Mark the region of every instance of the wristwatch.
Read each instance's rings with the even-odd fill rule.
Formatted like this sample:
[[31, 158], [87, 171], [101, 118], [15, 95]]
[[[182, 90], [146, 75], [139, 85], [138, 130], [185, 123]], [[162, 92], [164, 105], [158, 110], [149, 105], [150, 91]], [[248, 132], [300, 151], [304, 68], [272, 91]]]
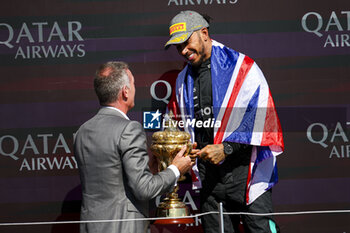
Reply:
[[227, 155], [231, 155], [233, 152], [233, 148], [230, 144], [230, 143], [224, 141], [223, 143], [222, 141], [222, 143], [224, 147], [224, 153]]

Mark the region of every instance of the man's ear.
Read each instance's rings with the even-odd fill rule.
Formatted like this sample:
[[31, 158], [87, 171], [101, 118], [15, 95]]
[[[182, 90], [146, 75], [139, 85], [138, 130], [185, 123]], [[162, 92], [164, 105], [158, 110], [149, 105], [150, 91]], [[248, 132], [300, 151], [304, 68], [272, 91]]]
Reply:
[[126, 85], [124, 86], [123, 87], [121, 91], [122, 97], [123, 100], [127, 100], [129, 97], [129, 89]]
[[207, 28], [203, 27], [205, 28], [203, 28], [200, 30], [203, 40], [206, 41], [210, 39], [209, 37], [209, 33]]

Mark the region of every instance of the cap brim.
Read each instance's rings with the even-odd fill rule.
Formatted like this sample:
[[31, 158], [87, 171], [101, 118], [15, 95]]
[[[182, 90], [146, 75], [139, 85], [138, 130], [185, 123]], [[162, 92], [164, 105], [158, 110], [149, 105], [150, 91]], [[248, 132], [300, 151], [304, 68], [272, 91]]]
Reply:
[[186, 32], [184, 33], [180, 33], [172, 35], [168, 42], [165, 44], [164, 48], [167, 49], [171, 46], [170, 45], [180, 44], [185, 42], [189, 39], [193, 32]]

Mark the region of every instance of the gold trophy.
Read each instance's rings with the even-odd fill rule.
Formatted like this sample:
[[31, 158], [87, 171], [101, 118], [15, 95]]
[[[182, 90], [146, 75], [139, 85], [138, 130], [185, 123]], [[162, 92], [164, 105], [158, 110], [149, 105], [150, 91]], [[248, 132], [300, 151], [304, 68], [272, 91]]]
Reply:
[[[158, 161], [158, 170], [161, 171], [166, 169], [172, 162], [174, 158], [184, 145], [188, 146], [187, 147], [185, 154], [186, 157], [192, 149], [192, 144], [190, 141], [190, 134], [186, 132], [179, 130], [176, 125], [177, 122], [172, 119], [173, 115], [172, 112], [170, 112], [164, 126], [165, 130], [156, 132], [152, 136], [152, 140], [151, 151], [156, 157]], [[168, 217], [168, 219], [155, 220], [155, 224], [186, 224], [194, 222], [193, 218], [177, 218], [182, 217], [190, 216], [189, 209], [178, 197], [177, 191], [179, 186], [177, 185], [172, 192], [168, 193], [161, 203], [157, 206], [156, 217]], [[180, 177], [178, 181], [183, 181], [185, 177]]]

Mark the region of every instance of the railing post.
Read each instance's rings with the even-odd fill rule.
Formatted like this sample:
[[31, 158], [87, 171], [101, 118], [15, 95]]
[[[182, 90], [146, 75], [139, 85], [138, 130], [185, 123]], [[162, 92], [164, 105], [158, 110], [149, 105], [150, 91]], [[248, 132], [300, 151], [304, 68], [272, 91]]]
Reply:
[[219, 213], [219, 231], [220, 233], [224, 233], [224, 227], [223, 212], [223, 206], [221, 201], [218, 205]]

